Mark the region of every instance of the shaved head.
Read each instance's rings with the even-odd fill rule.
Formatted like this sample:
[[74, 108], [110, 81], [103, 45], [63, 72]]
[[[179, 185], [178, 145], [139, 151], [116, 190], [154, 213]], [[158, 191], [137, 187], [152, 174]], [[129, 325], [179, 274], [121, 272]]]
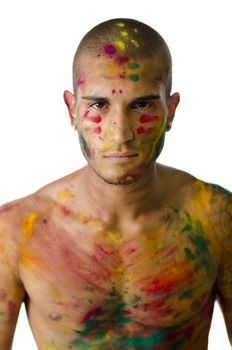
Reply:
[[139, 21], [125, 18], [115, 18], [99, 24], [90, 30], [82, 39], [75, 53], [73, 64], [73, 87], [75, 92], [81, 64], [84, 60], [85, 56], [89, 55], [93, 57], [113, 57], [117, 56], [119, 63], [123, 64], [123, 60], [127, 57], [130, 57], [134, 59], [145, 59], [153, 60], [159, 68], [159, 75], [158, 79], [165, 84], [166, 94], [168, 96], [170, 95], [172, 79], [172, 63], [170, 51], [166, 43], [159, 33], [149, 26]]

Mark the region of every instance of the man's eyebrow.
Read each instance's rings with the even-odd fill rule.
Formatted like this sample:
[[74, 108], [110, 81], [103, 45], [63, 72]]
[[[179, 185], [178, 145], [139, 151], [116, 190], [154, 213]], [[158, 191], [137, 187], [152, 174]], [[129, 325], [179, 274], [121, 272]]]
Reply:
[[109, 99], [107, 98], [94, 95], [92, 96], [82, 96], [82, 99], [90, 100], [95, 101], [105, 101]]
[[143, 96], [140, 96], [133, 99], [132, 102], [141, 101], [141, 100], [143, 101], [150, 100], [154, 100], [159, 99], [162, 97], [159, 95], [147, 95]]
[[[160, 99], [160, 95], [147, 95], [143, 96], [140, 96], [133, 99], [132, 102], [140, 101], [143, 100], [141, 101], [151, 100]], [[90, 96], [82, 96], [82, 99], [97, 101], [105, 101], [109, 99], [105, 97], [95, 96], [97, 95], [94, 95]]]

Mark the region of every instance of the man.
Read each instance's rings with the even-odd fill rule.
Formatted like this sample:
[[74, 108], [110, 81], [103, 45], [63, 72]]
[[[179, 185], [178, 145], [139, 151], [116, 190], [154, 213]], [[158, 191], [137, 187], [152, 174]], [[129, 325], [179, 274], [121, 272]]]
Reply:
[[206, 183], [182, 171], [162, 165], [156, 161], [162, 150], [166, 131], [170, 130], [179, 98], [179, 93], [171, 94], [171, 57], [166, 43], [158, 33], [143, 23], [130, 19], [113, 19], [94, 27], [82, 40], [74, 57], [73, 70], [74, 92], [64, 91], [64, 99], [68, 109], [72, 125], [78, 133], [83, 153], [87, 161], [87, 166], [46, 186], [29, 196], [4, 205], [0, 211], [0, 318], [0, 350], [10, 350], [21, 302], [25, 302], [29, 320], [39, 350], [106, 349], [206, 350], [215, 297], [219, 299], [224, 315], [229, 337], [232, 342], [232, 207], [231, 194], [221, 187]]

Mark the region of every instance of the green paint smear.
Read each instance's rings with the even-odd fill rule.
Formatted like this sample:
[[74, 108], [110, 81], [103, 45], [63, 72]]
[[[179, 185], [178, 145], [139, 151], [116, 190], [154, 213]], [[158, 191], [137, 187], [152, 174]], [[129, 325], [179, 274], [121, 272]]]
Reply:
[[212, 189], [214, 189], [220, 193], [227, 196], [231, 196], [232, 193], [228, 190], [218, 185], [217, 184], [207, 183]]
[[187, 342], [183, 339], [178, 339], [180, 340], [177, 340], [171, 345], [170, 350], [176, 350], [180, 349], [180, 345], [181, 346], [185, 343]]
[[128, 67], [130, 68], [128, 69], [136, 69], [140, 68], [140, 65], [137, 63], [130, 63]]
[[139, 81], [140, 78], [138, 74], [131, 74], [133, 75], [129, 75], [129, 78], [133, 81]]
[[80, 143], [82, 148], [85, 152], [88, 157], [90, 156], [90, 150], [84, 137], [80, 132], [78, 132], [79, 136]]
[[179, 300], [182, 300], [188, 298], [192, 296], [193, 292], [192, 290], [186, 290], [188, 291], [184, 291], [179, 297]]
[[186, 257], [190, 260], [194, 260], [195, 258], [195, 257], [189, 248], [185, 247], [187, 248], [184, 248], [184, 250]]

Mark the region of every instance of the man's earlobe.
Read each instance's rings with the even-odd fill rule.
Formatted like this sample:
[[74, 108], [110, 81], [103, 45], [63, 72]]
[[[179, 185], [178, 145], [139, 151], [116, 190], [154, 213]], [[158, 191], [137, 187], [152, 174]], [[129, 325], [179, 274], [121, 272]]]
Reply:
[[64, 101], [68, 109], [71, 123], [72, 126], [75, 126], [75, 117], [76, 119], [75, 113], [75, 109], [76, 101], [75, 97], [70, 91], [66, 90], [65, 90], [63, 95]]

